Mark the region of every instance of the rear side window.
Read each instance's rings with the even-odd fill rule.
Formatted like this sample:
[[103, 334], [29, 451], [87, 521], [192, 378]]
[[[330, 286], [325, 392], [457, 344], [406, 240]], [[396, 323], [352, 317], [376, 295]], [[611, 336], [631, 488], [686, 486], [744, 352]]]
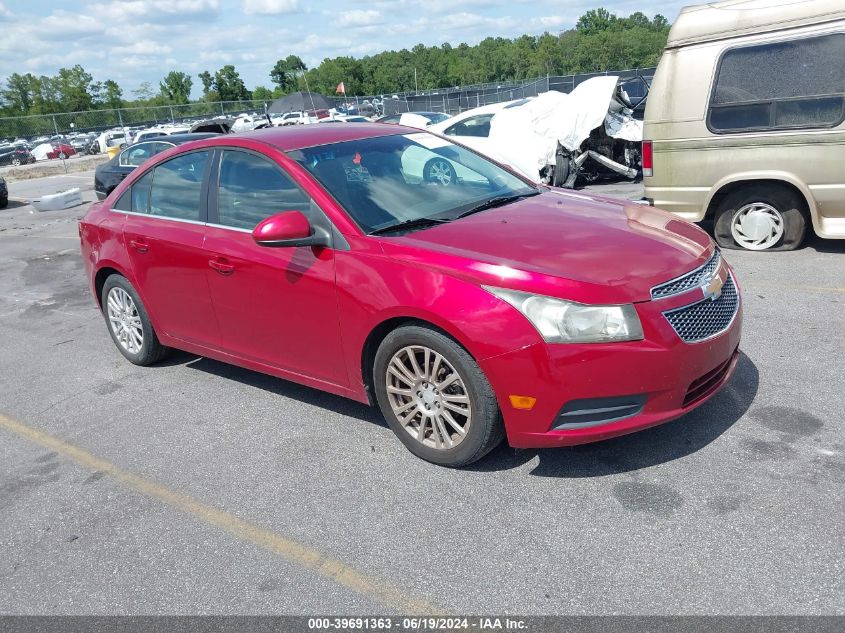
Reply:
[[228, 150], [223, 153], [220, 167], [218, 197], [218, 221], [221, 225], [251, 230], [260, 222], [270, 216], [282, 211], [297, 210], [309, 214], [310, 198], [296, 186], [292, 180], [273, 163], [256, 155], [240, 151]]
[[149, 213], [149, 201], [150, 185], [152, 178], [153, 171], [151, 169], [133, 183], [134, 184], [122, 194], [113, 207], [116, 210], [139, 213]]
[[153, 170], [150, 170], [135, 182], [131, 188], [131, 211], [137, 213], [149, 213], [150, 184], [152, 180]]
[[153, 174], [149, 197], [149, 214], [177, 219], [197, 221], [201, 220], [201, 198], [203, 178], [208, 160], [208, 151], [199, 151], [175, 157], [155, 167]]
[[720, 62], [708, 112], [708, 123], [711, 130], [718, 133], [812, 127], [831, 127], [841, 124], [845, 115], [845, 33], [732, 49], [725, 52]]

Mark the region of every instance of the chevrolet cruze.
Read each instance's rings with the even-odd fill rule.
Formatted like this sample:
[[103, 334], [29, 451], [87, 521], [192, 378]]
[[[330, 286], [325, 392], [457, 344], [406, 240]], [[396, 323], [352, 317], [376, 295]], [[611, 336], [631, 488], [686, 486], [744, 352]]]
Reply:
[[738, 359], [742, 302], [734, 274], [705, 232], [655, 208], [532, 185], [509, 169], [441, 137], [408, 128], [370, 124], [274, 128], [192, 142], [161, 153], [140, 166], [102, 202], [94, 203], [80, 224], [81, 246], [90, 284], [117, 349], [132, 363], [150, 366], [174, 347], [379, 406], [392, 430], [413, 454], [437, 464], [459, 466], [479, 460], [505, 437], [513, 447], [557, 447], [610, 438], [678, 418], [711, 397], [729, 380]]

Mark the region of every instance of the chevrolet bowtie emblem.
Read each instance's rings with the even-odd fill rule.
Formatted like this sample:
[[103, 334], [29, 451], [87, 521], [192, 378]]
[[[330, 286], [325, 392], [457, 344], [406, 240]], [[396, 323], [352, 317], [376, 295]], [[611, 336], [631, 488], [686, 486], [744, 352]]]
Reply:
[[705, 285], [702, 286], [702, 290], [705, 298], [713, 301], [717, 299], [721, 296], [722, 290], [724, 283], [722, 279], [717, 274]]

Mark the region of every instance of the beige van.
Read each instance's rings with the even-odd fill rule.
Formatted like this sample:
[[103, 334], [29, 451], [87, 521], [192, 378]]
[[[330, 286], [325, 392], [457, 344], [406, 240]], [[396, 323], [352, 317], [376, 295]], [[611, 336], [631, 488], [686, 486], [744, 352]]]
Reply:
[[684, 8], [670, 31], [668, 43], [653, 80], [645, 112], [643, 159], [645, 195], [653, 205], [671, 211], [690, 221], [712, 223], [715, 240], [723, 247], [756, 250], [792, 250], [800, 245], [810, 227], [821, 237], [845, 239], [845, 0], [732, 0]]

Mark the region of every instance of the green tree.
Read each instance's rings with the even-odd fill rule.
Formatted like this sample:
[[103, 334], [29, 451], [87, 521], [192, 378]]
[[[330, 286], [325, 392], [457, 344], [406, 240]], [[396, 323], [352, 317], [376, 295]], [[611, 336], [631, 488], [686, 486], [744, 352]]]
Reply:
[[268, 102], [273, 100], [274, 96], [273, 92], [269, 89], [263, 86], [257, 86], [252, 92], [252, 98], [256, 100]]
[[65, 111], [78, 111], [91, 109], [93, 100], [90, 91], [94, 78], [78, 64], [70, 68], [61, 68], [55, 80], [55, 88], [58, 93], [61, 106]]
[[226, 65], [214, 74], [213, 86], [214, 90], [219, 96], [220, 100], [224, 101], [251, 100], [251, 93], [247, 90], [243, 81], [233, 65]]
[[270, 72], [271, 81], [277, 85], [283, 92], [289, 92], [294, 91], [297, 87], [299, 77], [307, 71], [307, 67], [300, 57], [294, 55], [290, 55], [283, 59], [278, 60]]
[[210, 72], [206, 71], [203, 71], [197, 74], [203, 85], [203, 94], [206, 95], [212, 90], [214, 79]]
[[607, 10], [603, 8], [599, 8], [590, 10], [580, 17], [576, 24], [576, 30], [587, 35], [591, 35], [600, 32], [608, 30], [616, 22], [617, 18]]
[[17, 114], [25, 114], [29, 113], [33, 106], [34, 98], [34, 81], [37, 79], [32, 75], [28, 73], [24, 75], [13, 73], [7, 80], [6, 85], [6, 89], [2, 91], [2, 97], [8, 109]]
[[176, 71], [170, 71], [159, 84], [160, 89], [160, 93], [164, 99], [173, 104], [187, 104], [190, 99], [190, 95], [193, 84], [192, 78], [187, 73]]
[[138, 88], [132, 91], [137, 100], [144, 101], [150, 101], [157, 95], [151, 83], [147, 81], [140, 83]]

